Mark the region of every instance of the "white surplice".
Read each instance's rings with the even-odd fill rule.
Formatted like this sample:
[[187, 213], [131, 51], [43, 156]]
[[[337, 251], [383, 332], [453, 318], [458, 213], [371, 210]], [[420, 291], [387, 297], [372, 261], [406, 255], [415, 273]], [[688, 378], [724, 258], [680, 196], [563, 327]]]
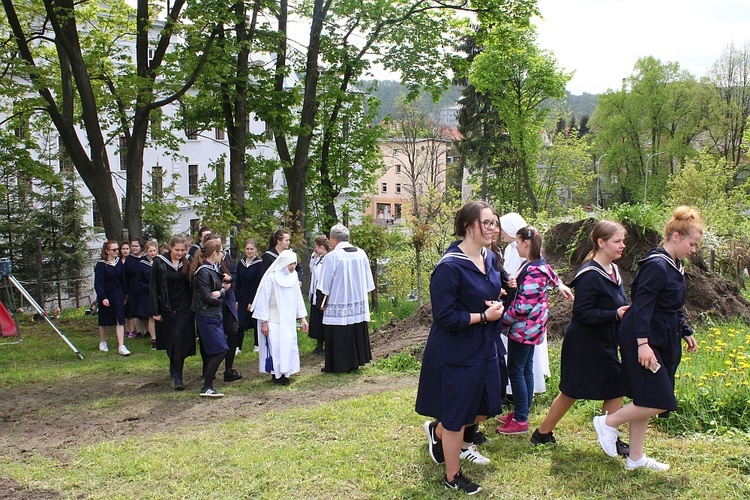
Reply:
[[327, 296], [323, 319], [323, 325], [332, 325], [347, 326], [370, 321], [370, 315], [368, 293], [375, 288], [369, 261], [364, 251], [353, 246], [348, 242], [339, 242], [333, 250], [327, 254], [323, 262], [322, 278], [318, 285], [318, 289]]

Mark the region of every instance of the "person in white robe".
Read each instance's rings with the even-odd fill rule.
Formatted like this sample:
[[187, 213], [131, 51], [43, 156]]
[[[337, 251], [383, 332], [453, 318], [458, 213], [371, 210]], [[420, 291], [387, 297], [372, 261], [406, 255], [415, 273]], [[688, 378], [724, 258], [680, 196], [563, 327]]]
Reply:
[[329, 239], [333, 250], [327, 254], [323, 262], [322, 277], [317, 288], [322, 292], [323, 328], [325, 343], [325, 357], [324, 372], [345, 372], [355, 370], [372, 360], [368, 328], [370, 317], [368, 293], [375, 288], [369, 260], [365, 252], [349, 243], [349, 230], [341, 224], [337, 224], [331, 228]]
[[[289, 383], [289, 376], [300, 371], [300, 362], [297, 338], [297, 320], [301, 319], [303, 332], [308, 332], [307, 313], [295, 268], [297, 263], [296, 253], [291, 250], [283, 250], [261, 279], [252, 307], [253, 315], [259, 322], [260, 332], [263, 336], [259, 338], [259, 372], [272, 374], [274, 382], [284, 385]], [[271, 361], [267, 364], [267, 360], [270, 354]]]

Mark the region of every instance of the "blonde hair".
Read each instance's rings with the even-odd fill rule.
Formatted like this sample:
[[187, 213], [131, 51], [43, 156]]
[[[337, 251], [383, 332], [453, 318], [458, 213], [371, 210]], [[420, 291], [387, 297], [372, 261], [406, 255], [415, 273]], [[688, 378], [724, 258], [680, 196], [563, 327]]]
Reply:
[[666, 242], [673, 233], [677, 232], [683, 237], [689, 236], [691, 233], [696, 232], [703, 234], [704, 230], [704, 226], [699, 212], [695, 209], [689, 206], [678, 206], [673, 212], [672, 217], [665, 226], [664, 233], [664, 241]]

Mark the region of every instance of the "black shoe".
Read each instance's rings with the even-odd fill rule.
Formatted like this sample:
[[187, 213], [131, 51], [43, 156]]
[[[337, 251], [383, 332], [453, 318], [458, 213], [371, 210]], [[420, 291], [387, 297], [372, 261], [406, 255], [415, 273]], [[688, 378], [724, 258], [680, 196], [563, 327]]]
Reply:
[[290, 384], [290, 379], [288, 378], [284, 375], [280, 376], [282, 377], [276, 378], [274, 375], [273, 381], [277, 384], [284, 386], [286, 386]]
[[242, 374], [236, 370], [232, 369], [224, 372], [224, 381], [227, 382], [232, 382], [243, 378]]
[[325, 352], [325, 350], [321, 347], [315, 347], [313, 351], [314, 354], [324, 354]]
[[144, 338], [144, 336], [142, 332], [137, 332], [135, 337], [139, 339]]
[[181, 376], [175, 376], [174, 379], [174, 390], [176, 391], [180, 391], [184, 390], [184, 386], [183, 381]]
[[476, 431], [474, 435], [473, 444], [476, 445], [481, 445], [487, 442], [488, 440], [485, 435], [481, 432], [480, 431]]
[[435, 463], [440, 464], [445, 462], [444, 452], [443, 451], [442, 440], [437, 438], [436, 429], [438, 422], [436, 421], [426, 421], [423, 426], [424, 431], [428, 439], [428, 452]]
[[540, 433], [538, 429], [535, 429], [530, 439], [531, 443], [535, 445], [546, 444], [557, 444], [556, 440], [552, 432], [545, 434]]
[[616, 442], [617, 453], [618, 455], [626, 458], [629, 457], [630, 448], [628, 444], [622, 441], [618, 438]]
[[463, 475], [461, 470], [454, 476], [453, 481], [448, 481], [446, 475], [444, 478], [444, 483], [445, 489], [461, 490], [469, 495], [473, 495], [482, 491], [482, 487], [475, 483], [474, 483]]

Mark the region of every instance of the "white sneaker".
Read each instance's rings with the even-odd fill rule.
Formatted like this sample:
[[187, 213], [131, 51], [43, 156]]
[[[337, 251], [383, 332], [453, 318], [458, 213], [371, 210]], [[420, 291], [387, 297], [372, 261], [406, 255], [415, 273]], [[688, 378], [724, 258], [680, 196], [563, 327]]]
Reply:
[[99, 350], [103, 352], [108, 352], [108, 346], [106, 341], [103, 341], [99, 343]]
[[254, 346], [254, 352], [259, 352], [259, 346]]
[[604, 415], [593, 417], [593, 424], [598, 436], [599, 442], [604, 452], [611, 457], [617, 457], [617, 447], [616, 443], [619, 433], [616, 429], [609, 426], [605, 423], [606, 415]]
[[484, 456], [480, 453], [475, 445], [470, 445], [467, 450], [461, 451], [459, 458], [462, 460], [467, 460], [480, 465], [486, 465], [490, 463], [490, 459]]
[[126, 345], [120, 345], [118, 349], [118, 353], [123, 356], [128, 356], [132, 353], [124, 346]]
[[629, 471], [635, 470], [641, 468], [653, 470], [658, 471], [666, 471], [670, 469], [670, 465], [668, 464], [659, 462], [652, 458], [648, 457], [644, 455], [638, 461], [634, 461], [627, 457], [625, 469]]
[[235, 355], [237, 355], [241, 354], [242, 351], [241, 350], [238, 346], [235, 351]]

